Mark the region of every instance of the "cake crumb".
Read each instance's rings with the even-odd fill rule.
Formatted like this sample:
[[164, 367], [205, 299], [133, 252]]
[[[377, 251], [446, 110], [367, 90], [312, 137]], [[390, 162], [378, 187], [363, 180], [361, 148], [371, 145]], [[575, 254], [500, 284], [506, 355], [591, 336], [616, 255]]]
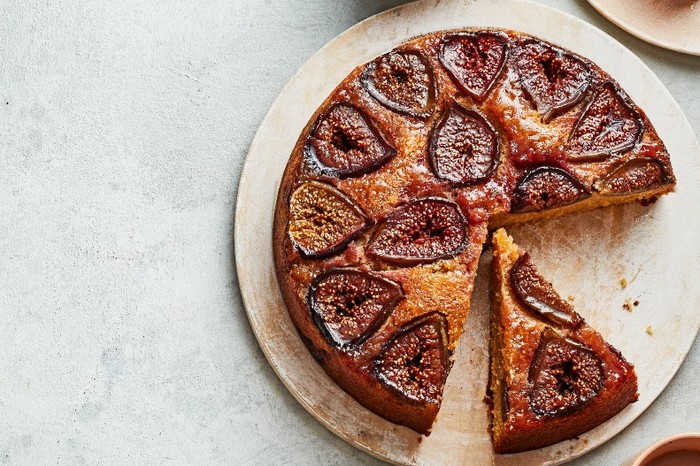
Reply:
[[567, 299], [569, 300], [567, 301], [574, 301], [575, 299], [576, 298], [572, 295], [568, 295]]
[[620, 279], [620, 285], [622, 289], [626, 288], [628, 284], [627, 280], [624, 277]]
[[629, 298], [627, 298], [623, 305], [623, 309], [629, 312], [632, 312], [633, 303], [631, 299]]
[[646, 329], [646, 333], [651, 336], [653, 335], [653, 331], [651, 326], [648, 326]]
[[635, 307], [638, 306], [640, 302], [638, 301], [640, 300], [635, 300], [633, 303], [633, 304]]

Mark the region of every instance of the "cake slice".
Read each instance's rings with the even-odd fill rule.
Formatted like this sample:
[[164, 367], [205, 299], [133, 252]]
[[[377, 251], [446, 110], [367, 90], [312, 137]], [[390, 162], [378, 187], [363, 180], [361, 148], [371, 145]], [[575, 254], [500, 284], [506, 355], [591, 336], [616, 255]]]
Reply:
[[490, 343], [491, 360], [489, 394], [492, 405], [492, 433], [494, 450], [498, 453], [514, 453], [545, 447], [577, 436], [608, 420], [637, 399], [637, 379], [632, 365], [596, 331], [587, 324], [538, 272], [529, 255], [518, 247], [504, 230], [500, 229], [493, 234], [491, 336]]

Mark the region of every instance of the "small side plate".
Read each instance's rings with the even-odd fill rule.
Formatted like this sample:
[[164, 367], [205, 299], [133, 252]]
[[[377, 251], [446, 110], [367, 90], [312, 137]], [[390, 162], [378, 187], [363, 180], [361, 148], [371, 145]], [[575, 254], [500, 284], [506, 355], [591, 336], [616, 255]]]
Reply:
[[616, 25], [633, 35], [649, 43], [668, 49], [693, 55], [700, 55], [700, 0], [587, 0], [601, 14]]

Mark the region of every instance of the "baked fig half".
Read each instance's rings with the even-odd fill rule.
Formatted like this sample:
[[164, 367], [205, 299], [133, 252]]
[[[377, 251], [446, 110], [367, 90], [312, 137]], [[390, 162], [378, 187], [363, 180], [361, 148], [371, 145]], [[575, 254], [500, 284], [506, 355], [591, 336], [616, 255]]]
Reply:
[[440, 61], [458, 87], [477, 101], [483, 100], [488, 94], [504, 67], [508, 47], [505, 39], [498, 35], [491, 33], [482, 32], [480, 33], [463, 33], [447, 37], [442, 44], [438, 56]]
[[412, 401], [426, 403], [440, 403], [443, 390], [449, 369], [449, 358], [447, 352], [447, 322], [445, 317], [437, 311], [413, 320], [400, 329], [397, 333], [387, 344], [375, 363], [375, 375], [380, 382]]
[[538, 211], [565, 206], [582, 200], [590, 196], [589, 190], [571, 174], [559, 167], [547, 166], [540, 166], [528, 172], [514, 189], [511, 205], [511, 212], [520, 213]]
[[308, 138], [305, 150], [305, 155], [323, 175], [340, 178], [362, 175], [375, 170], [382, 166], [396, 154], [396, 149], [388, 142], [368, 115], [356, 108], [346, 104], [336, 104], [320, 117]]
[[628, 100], [612, 82], [605, 82], [592, 99], [580, 117], [571, 134], [567, 146], [570, 161], [584, 161], [602, 159], [614, 153], [622, 153], [632, 149], [641, 138], [644, 131], [644, 125], [641, 117]]
[[497, 168], [499, 156], [499, 139], [493, 127], [482, 115], [475, 111], [465, 109], [455, 103], [450, 107], [432, 133], [429, 149], [430, 161], [434, 174], [439, 178], [460, 186], [470, 185], [488, 179]]
[[401, 265], [413, 265], [453, 257], [464, 249], [468, 241], [467, 221], [456, 203], [443, 198], [428, 197], [411, 201], [393, 211], [379, 227], [367, 249], [368, 253], [385, 261]]
[[420, 53], [407, 51], [392, 51], [380, 57], [369, 63], [363, 72], [362, 77], [363, 85], [372, 96], [383, 105], [396, 112], [420, 118], [427, 118], [431, 114], [435, 99], [435, 85], [431, 65]]
[[534, 413], [540, 416], [557, 416], [569, 414], [581, 408], [597, 395], [602, 386], [604, 377], [602, 361], [590, 348], [574, 340], [566, 338], [547, 327], [541, 334], [540, 342], [530, 366], [528, 380], [530, 385], [529, 404]]
[[293, 243], [304, 256], [315, 258], [326, 257], [338, 252], [346, 247], [348, 243], [369, 226], [369, 221], [358, 205], [343, 193], [331, 185], [313, 181], [298, 185], [291, 194], [289, 201], [289, 214], [288, 233]]
[[596, 184], [596, 188], [601, 194], [615, 196], [642, 192], [657, 188], [671, 181], [667, 170], [660, 160], [648, 157], [644, 157], [630, 160], [617, 167], [605, 178]]
[[522, 88], [531, 101], [545, 123], [549, 122], [558, 115], [565, 112], [582, 99], [591, 81], [591, 76], [589, 68], [585, 63], [570, 53], [541, 42], [531, 41], [521, 46], [514, 53], [514, 62], [519, 75]]
[[516, 261], [511, 270], [510, 281], [512, 292], [525, 307], [540, 317], [554, 324], [573, 329], [580, 327], [584, 321], [573, 309], [571, 305], [560, 297], [553, 288], [538, 272], [531, 260], [529, 254], [525, 253]]
[[334, 346], [346, 348], [358, 345], [375, 332], [384, 322], [394, 308], [404, 296], [399, 284], [373, 273], [351, 268], [333, 268], [323, 272], [314, 279], [309, 289], [308, 300], [313, 319], [324, 337]]

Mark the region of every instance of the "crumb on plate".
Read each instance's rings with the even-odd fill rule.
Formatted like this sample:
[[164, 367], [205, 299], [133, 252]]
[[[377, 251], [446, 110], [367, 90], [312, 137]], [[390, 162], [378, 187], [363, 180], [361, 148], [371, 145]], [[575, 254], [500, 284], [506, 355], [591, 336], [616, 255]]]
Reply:
[[631, 299], [629, 298], [627, 298], [623, 304], [623, 309], [629, 312], [632, 312], [633, 303]]

